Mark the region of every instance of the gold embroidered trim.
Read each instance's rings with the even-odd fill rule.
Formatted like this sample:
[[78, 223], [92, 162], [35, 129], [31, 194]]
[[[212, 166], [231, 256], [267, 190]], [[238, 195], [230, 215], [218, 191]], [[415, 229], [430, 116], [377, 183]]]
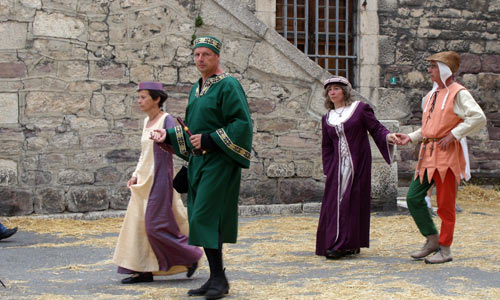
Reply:
[[224, 130], [224, 129], [221, 128], [216, 130], [216, 131], [218, 135], [227, 147], [239, 155], [248, 160], [250, 160], [251, 156], [250, 152], [239, 146], [233, 143]]
[[188, 156], [188, 152], [186, 146], [184, 138], [182, 126], [179, 125], [175, 127], [175, 131], [180, 153], [185, 156]]
[[200, 97], [207, 93], [210, 87], [214, 84], [230, 76], [229, 74], [225, 73], [212, 77], [211, 77], [206, 80], [202, 87], [201, 92], [199, 92], [199, 88], [196, 89], [196, 93], [195, 95], [196, 97]]
[[195, 39], [194, 44], [195, 45], [202, 43], [200, 44], [207, 44], [211, 45], [220, 51], [222, 47], [222, 43], [215, 39], [208, 37], [202, 37]]

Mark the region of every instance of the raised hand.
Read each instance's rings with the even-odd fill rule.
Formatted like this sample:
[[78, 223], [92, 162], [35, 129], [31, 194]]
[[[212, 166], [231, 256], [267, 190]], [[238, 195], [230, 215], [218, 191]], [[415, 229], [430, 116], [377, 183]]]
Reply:
[[410, 135], [408, 135], [404, 133], [395, 133], [395, 135], [397, 139], [398, 140], [397, 145], [405, 145], [412, 141], [411, 140], [409, 136]]
[[388, 140], [390, 144], [399, 144], [399, 138], [395, 135], [397, 134], [391, 133], [388, 136]]
[[452, 133], [450, 133], [445, 137], [438, 141], [437, 143], [441, 150], [442, 150], [446, 151], [451, 143], [456, 139]]
[[154, 129], [150, 134], [150, 139], [151, 139], [157, 143], [162, 143], [165, 141], [166, 137], [166, 130], [164, 129]]

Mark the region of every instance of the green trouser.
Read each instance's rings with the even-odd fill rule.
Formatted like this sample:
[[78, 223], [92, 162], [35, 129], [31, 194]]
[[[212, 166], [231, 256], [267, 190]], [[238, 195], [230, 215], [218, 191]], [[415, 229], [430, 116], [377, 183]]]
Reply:
[[425, 172], [423, 179], [421, 184], [419, 177], [413, 179], [410, 185], [407, 195], [406, 199], [408, 208], [418, 228], [423, 235], [426, 236], [437, 234], [438, 232], [433, 221], [425, 199], [427, 192], [432, 186], [434, 183], [433, 179], [429, 184], [427, 177], [427, 172]]

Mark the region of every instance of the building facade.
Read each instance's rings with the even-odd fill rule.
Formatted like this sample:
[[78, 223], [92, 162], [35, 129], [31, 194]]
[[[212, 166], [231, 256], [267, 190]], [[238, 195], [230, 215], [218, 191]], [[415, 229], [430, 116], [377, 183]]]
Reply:
[[[129, 196], [125, 184], [135, 167], [140, 148], [139, 142], [143, 117], [136, 104], [136, 86], [139, 81], [155, 80], [163, 82], [169, 94], [165, 110], [175, 116], [183, 116], [189, 90], [199, 75], [192, 58], [191, 42], [194, 37], [209, 34], [219, 37], [224, 43], [221, 59], [224, 69], [240, 80], [247, 94], [254, 124], [254, 139], [251, 168], [243, 172], [240, 204], [285, 204], [321, 201], [324, 180], [321, 163], [321, 115], [325, 113], [322, 103], [322, 81], [329, 76], [328, 72], [280, 34], [276, 27], [278, 0], [140, 0], [46, 0], [8, 0], [0, 2], [0, 183], [0, 215], [14, 215], [80, 212], [126, 208]], [[500, 51], [498, 42], [500, 5], [495, 1], [445, 1], [437, 4], [433, 1], [368, 1], [349, 1], [352, 9], [352, 50], [353, 62], [350, 77], [361, 98], [375, 106], [377, 116], [392, 131], [409, 131], [418, 125], [420, 99], [431, 85], [426, 75], [424, 58], [431, 53], [444, 50], [455, 50], [462, 54], [462, 68], [458, 79], [471, 89], [489, 118], [488, 128], [470, 140], [473, 176], [493, 182], [498, 179], [500, 126], [498, 111], [500, 80]], [[374, 148], [373, 205], [377, 208], [394, 208], [399, 177], [404, 183], [414, 167], [414, 148], [400, 148], [398, 163], [387, 167]]]

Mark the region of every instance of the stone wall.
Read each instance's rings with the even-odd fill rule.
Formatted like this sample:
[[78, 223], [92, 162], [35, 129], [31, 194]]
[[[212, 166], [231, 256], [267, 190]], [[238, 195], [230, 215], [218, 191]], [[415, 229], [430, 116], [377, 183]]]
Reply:
[[[500, 87], [500, 2], [495, 0], [449, 1], [403, 0], [379, 0], [378, 12], [379, 18], [379, 63], [381, 70], [379, 96], [379, 116], [383, 118], [390, 114], [402, 123], [402, 131], [411, 132], [421, 124], [421, 99], [432, 86], [427, 71], [428, 64], [425, 60], [429, 55], [440, 51], [453, 50], [461, 54], [461, 66], [456, 79], [468, 88], [485, 112], [488, 119], [488, 127], [468, 139], [473, 182], [487, 184], [500, 184], [500, 115], [499, 111]], [[414, 171], [417, 147], [400, 148], [399, 171], [400, 185], [404, 185]], [[397, 84], [390, 85], [390, 77], [397, 77]]]
[[[322, 81], [329, 75], [275, 32], [255, 17], [255, 1], [208, 0], [203, 1], [185, 0], [168, 1], [156, 0], [44, 0], [10, 0], [0, 2], [0, 180], [0, 215], [18, 215], [36, 213], [82, 212], [126, 208], [129, 196], [125, 184], [134, 169], [140, 150], [139, 140], [144, 116], [136, 106], [136, 86], [139, 81], [154, 80], [164, 82], [169, 94], [165, 109], [174, 116], [183, 115], [189, 90], [199, 75], [192, 60], [191, 41], [193, 37], [208, 34], [217, 36], [223, 41], [222, 64], [224, 69], [240, 80], [247, 94], [254, 125], [253, 157], [250, 169], [244, 170], [240, 204], [262, 204], [316, 202], [321, 201], [324, 178], [322, 172], [320, 146], [320, 117], [325, 111], [322, 105]], [[388, 167], [374, 149], [373, 203], [375, 207], [391, 208], [395, 205], [397, 164]], [[398, 122], [384, 121], [393, 131], [398, 129]], [[199, 15], [204, 24], [197, 28], [194, 21]]]

